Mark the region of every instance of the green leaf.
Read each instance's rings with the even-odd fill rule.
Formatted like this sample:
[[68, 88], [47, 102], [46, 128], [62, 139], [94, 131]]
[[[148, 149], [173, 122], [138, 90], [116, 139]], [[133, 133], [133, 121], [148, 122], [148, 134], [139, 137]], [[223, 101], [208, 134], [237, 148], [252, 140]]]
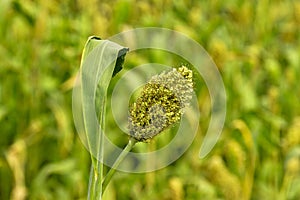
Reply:
[[[107, 95], [107, 91], [111, 78], [121, 70], [125, 55], [129, 49], [107, 40], [102, 40], [98, 37], [92, 36], [88, 40], [83, 51], [83, 54], [81, 62], [81, 68], [79, 76], [79, 80], [78, 90], [73, 98], [79, 98], [79, 102], [77, 106], [82, 106], [78, 113], [74, 113], [74, 118], [76, 118], [75, 114], [82, 115], [82, 118], [78, 120], [83, 127], [87, 142], [91, 152], [94, 154], [97, 146], [97, 139], [99, 139], [99, 135], [98, 124], [103, 129], [103, 124], [105, 116], [105, 104]], [[96, 90], [99, 94], [97, 97], [97, 106], [95, 106]], [[96, 112], [99, 113], [99, 123], [96, 116]], [[95, 108], [99, 106], [99, 111]]]
[[[107, 40], [102, 40], [98, 37], [92, 36], [88, 40], [83, 51], [80, 72], [77, 80], [77, 84], [73, 91], [73, 116], [77, 130], [88, 148], [91, 154], [93, 168], [92, 169], [92, 180], [90, 181], [89, 196], [93, 199], [98, 199], [102, 194], [102, 189], [101, 185], [103, 176], [103, 141], [105, 114], [107, 91], [111, 78], [121, 70], [125, 55], [129, 49]], [[97, 91], [97, 105], [95, 107], [96, 93]], [[97, 119], [97, 114], [99, 115], [99, 119]]]

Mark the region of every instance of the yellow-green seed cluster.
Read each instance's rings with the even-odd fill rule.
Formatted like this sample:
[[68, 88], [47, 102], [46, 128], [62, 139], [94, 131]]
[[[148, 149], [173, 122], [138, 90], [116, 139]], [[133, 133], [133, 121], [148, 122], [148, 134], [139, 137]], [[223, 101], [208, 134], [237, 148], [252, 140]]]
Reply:
[[165, 71], [158, 75], [153, 76], [147, 84], [143, 88], [141, 94], [136, 101], [130, 108], [129, 127], [130, 135], [139, 141], [145, 141], [152, 138], [164, 130], [171, 125], [179, 121], [184, 111], [183, 109], [188, 106], [192, 96], [193, 90], [192, 71], [183, 66], [177, 69], [173, 68], [172, 70]]

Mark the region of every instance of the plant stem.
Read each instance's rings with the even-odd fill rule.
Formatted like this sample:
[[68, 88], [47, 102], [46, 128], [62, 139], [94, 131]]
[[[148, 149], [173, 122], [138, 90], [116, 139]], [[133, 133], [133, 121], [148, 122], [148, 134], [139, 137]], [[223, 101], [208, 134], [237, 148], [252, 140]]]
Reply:
[[94, 189], [95, 181], [94, 168], [92, 163], [91, 165], [89, 180], [88, 190], [88, 194], [87, 199], [90, 200], [94, 195]]
[[[99, 117], [99, 121], [100, 125], [98, 133], [99, 137], [97, 144], [97, 158], [95, 163], [94, 170], [96, 176], [94, 184], [94, 194], [92, 200], [101, 200], [102, 198], [103, 190], [102, 186], [103, 178], [103, 156], [104, 152], [103, 145], [103, 135], [105, 130], [105, 108], [106, 100], [104, 99], [103, 98], [102, 109], [104, 112], [104, 114], [100, 115]], [[102, 131], [101, 129], [102, 127]]]
[[123, 150], [117, 159], [114, 163], [113, 165], [105, 177], [103, 182], [102, 187], [103, 192], [104, 192], [111, 179], [116, 171], [116, 169], [126, 156], [131, 150], [133, 148], [137, 141], [133, 138], [130, 138], [128, 143], [126, 147]]
[[100, 146], [99, 153], [100, 158], [97, 159], [96, 168], [95, 170], [97, 174], [97, 177], [95, 181], [94, 187], [95, 194], [93, 199], [91, 200], [101, 200], [101, 197], [103, 193], [102, 183], [103, 177], [103, 147], [102, 143]]
[[87, 199], [89, 200], [93, 200], [97, 198], [95, 198], [96, 192], [96, 183], [99, 177], [98, 173], [97, 172], [95, 167], [96, 165], [97, 160], [92, 156], [92, 161], [91, 165], [89, 181], [88, 190], [88, 195]]

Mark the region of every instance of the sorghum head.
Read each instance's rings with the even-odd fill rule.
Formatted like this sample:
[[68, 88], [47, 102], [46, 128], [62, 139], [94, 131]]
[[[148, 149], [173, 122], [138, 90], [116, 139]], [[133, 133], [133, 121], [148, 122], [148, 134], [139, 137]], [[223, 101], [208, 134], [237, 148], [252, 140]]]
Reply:
[[162, 72], [161, 74], [153, 76], [148, 83], [144, 86], [140, 95], [137, 99], [136, 102], [131, 105], [129, 116], [129, 129], [130, 135], [138, 141], [146, 141], [152, 138], [167, 128], [180, 120], [182, 115], [184, 112], [184, 108], [188, 106], [192, 97], [193, 89], [193, 83], [192, 79], [193, 75], [191, 70], [184, 66], [177, 69], [174, 68], [170, 70]]

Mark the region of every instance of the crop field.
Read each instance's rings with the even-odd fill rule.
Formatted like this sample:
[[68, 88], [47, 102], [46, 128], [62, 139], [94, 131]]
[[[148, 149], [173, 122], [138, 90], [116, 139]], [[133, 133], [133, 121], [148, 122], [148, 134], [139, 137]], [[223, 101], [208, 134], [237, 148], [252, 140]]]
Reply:
[[[91, 162], [91, 156], [80, 139], [74, 125], [72, 109], [72, 91], [75, 78], [79, 70], [83, 48], [89, 36], [95, 35], [105, 39], [126, 30], [148, 27], [165, 28], [179, 32], [199, 43], [211, 57], [217, 66], [226, 89], [226, 117], [222, 133], [212, 151], [203, 159], [198, 158], [199, 150], [210, 122], [212, 103], [204, 80], [197, 74], [198, 80], [196, 87], [197, 101], [201, 115], [196, 136], [191, 145], [179, 159], [164, 168], [148, 173], [136, 173], [116, 172], [103, 196], [104, 200], [248, 200], [300, 200], [300, 0], [264, 0], [256, 1], [244, 0], [212, 1], [192, 0], [66, 0], [62, 1], [30, 0], [0, 0], [0, 200], [60, 200], [87, 199]], [[183, 64], [181, 60], [162, 51], [149, 50], [132, 52], [126, 56], [122, 71], [112, 79], [108, 96], [110, 100], [113, 87], [124, 73], [144, 63], [162, 63], [176, 66]], [[106, 133], [112, 142], [120, 147], [125, 147], [129, 137], [118, 128], [110, 111], [113, 105], [108, 105], [105, 123], [111, 133]], [[143, 152], [163, 147], [173, 137], [175, 126], [150, 142], [138, 144], [132, 151]], [[104, 173], [110, 168], [105, 166]]]

